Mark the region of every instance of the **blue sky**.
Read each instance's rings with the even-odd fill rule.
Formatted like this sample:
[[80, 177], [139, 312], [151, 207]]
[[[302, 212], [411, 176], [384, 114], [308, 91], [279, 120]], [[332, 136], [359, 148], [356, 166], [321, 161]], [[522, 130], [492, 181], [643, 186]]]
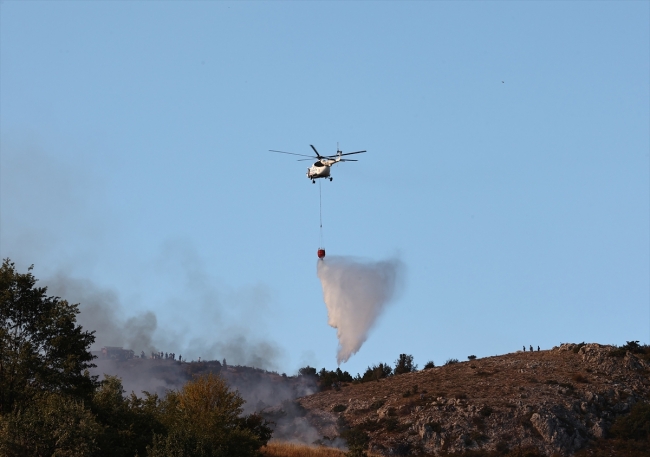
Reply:
[[312, 143], [323, 153], [367, 149], [358, 161], [333, 167], [334, 182], [322, 182], [324, 243], [328, 253], [380, 260], [398, 255], [407, 268], [402, 293], [383, 315], [360, 352], [341, 367], [355, 373], [376, 362], [393, 362], [400, 353], [414, 354], [416, 363], [511, 352], [530, 344], [547, 348], [566, 341], [624, 344], [628, 339], [650, 343], [650, 2], [28, 2], [4, 1], [0, 6], [0, 253], [50, 284], [63, 274], [112, 299], [122, 319], [152, 311], [158, 318], [154, 341], [163, 350], [186, 353], [186, 357], [222, 358], [211, 342], [245, 337], [249, 347], [272, 346], [273, 368], [293, 374], [302, 365], [336, 367], [336, 331], [329, 327], [316, 268], [318, 242], [318, 188], [305, 178], [307, 163], [267, 151], [271, 148], [308, 154]]

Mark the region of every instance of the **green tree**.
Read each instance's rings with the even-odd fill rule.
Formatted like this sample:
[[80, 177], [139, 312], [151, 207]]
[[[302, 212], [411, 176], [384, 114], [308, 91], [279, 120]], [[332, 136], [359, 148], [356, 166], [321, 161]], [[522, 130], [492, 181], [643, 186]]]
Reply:
[[380, 379], [385, 378], [391, 376], [392, 372], [392, 368], [387, 364], [379, 363], [378, 365], [374, 365], [367, 368], [362, 377], [357, 376], [354, 381], [361, 382], [377, 381]]
[[400, 374], [409, 373], [417, 370], [417, 365], [413, 365], [413, 356], [405, 354], [400, 354], [398, 359], [395, 361], [395, 365], [394, 374], [398, 375]]
[[207, 457], [226, 457], [253, 456], [259, 448], [267, 443], [271, 436], [269, 424], [257, 415], [241, 416], [244, 401], [237, 392], [230, 391], [224, 380], [217, 376], [210, 374], [195, 378], [178, 391], [169, 392], [165, 398], [159, 401], [158, 418], [167, 430], [167, 435], [157, 435], [148, 451], [149, 457], [182, 457], [186, 456]]
[[91, 408], [97, 419], [103, 427], [102, 433], [97, 438], [99, 447], [98, 456], [124, 457], [138, 455], [146, 456], [146, 448], [153, 443], [154, 434], [164, 433], [164, 428], [156, 417], [156, 409], [158, 405], [158, 396], [145, 393], [144, 398], [139, 398], [133, 393], [125, 398], [123, 388], [119, 378], [112, 376], [106, 376], [93, 398]]
[[352, 382], [353, 380], [352, 376], [346, 371], [342, 371], [339, 367], [336, 370], [328, 371], [323, 367], [318, 374], [319, 383], [319, 387], [323, 390], [327, 390], [337, 383], [344, 382]]
[[99, 449], [97, 439], [101, 435], [102, 427], [97, 422], [91, 411], [87, 409], [82, 401], [63, 394], [43, 392], [32, 397], [29, 405], [21, 408], [15, 408], [12, 412], [0, 416], [0, 455], [10, 457], [32, 456], [37, 457], [78, 457], [95, 456]]
[[89, 376], [87, 369], [93, 366], [89, 347], [94, 341], [94, 332], [85, 332], [76, 322], [78, 307], [56, 297], [48, 297], [46, 287], [36, 287], [37, 279], [31, 274], [31, 266], [26, 273], [17, 273], [15, 264], [5, 258], [0, 269], [0, 415], [11, 412], [15, 406], [27, 405], [36, 394], [44, 392], [57, 392], [81, 399], [90, 398], [96, 386], [96, 379]]
[[308, 366], [299, 369], [299, 375], [308, 377], [310, 376], [315, 377], [317, 374], [316, 369], [307, 365]]

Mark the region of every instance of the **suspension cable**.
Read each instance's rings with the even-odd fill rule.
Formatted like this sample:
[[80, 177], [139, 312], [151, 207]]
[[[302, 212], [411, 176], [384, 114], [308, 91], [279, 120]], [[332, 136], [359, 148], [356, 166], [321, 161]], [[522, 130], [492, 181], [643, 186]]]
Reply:
[[320, 232], [319, 247], [323, 247], [323, 239], [322, 218], [322, 195], [321, 182], [319, 179], [319, 210], [320, 228]]

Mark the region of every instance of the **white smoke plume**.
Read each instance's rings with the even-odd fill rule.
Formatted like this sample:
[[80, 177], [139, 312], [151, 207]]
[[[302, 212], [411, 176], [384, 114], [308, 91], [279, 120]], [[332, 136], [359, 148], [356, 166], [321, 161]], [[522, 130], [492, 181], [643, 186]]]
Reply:
[[337, 329], [339, 344], [337, 359], [338, 364], [345, 362], [359, 350], [368, 337], [369, 332], [386, 306], [395, 296], [401, 282], [404, 267], [402, 262], [397, 258], [378, 262], [365, 261], [343, 256], [332, 256], [317, 262], [317, 273], [322, 285], [324, 300], [328, 310], [328, 324]]

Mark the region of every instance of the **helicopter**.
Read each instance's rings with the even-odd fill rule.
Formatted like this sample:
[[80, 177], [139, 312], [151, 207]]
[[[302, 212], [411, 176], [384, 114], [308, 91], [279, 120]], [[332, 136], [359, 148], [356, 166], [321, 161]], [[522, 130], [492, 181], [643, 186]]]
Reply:
[[314, 156], [275, 150], [269, 150], [270, 152], [274, 152], [305, 157], [309, 157], [309, 159], [296, 159], [299, 161], [304, 161], [316, 158], [317, 160], [312, 166], [307, 169], [307, 176], [314, 184], [316, 179], [321, 178], [329, 178], [330, 182], [333, 179], [330, 175], [330, 170], [331, 166], [339, 162], [352, 161], [358, 161], [355, 159], [345, 159], [341, 157], [345, 156], [367, 152], [365, 150], [347, 153], [342, 153], [337, 144], [337, 150], [336, 155], [330, 156], [321, 156], [314, 146], [310, 145], [316, 155]]

